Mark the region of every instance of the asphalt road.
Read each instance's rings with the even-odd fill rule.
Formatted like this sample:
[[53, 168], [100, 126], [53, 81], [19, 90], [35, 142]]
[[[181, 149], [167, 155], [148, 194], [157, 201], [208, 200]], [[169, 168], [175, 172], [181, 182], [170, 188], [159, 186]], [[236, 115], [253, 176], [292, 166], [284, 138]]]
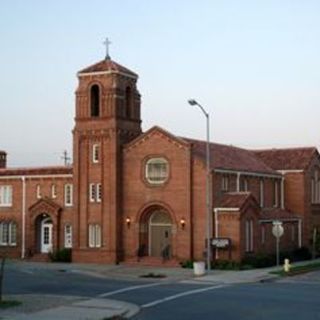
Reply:
[[300, 319], [320, 319], [320, 272], [316, 272], [286, 280], [268, 283], [247, 284], [239, 285], [225, 285], [217, 283], [209, 283], [201, 284], [190, 281], [169, 283], [165, 281], [160, 282], [131, 281], [93, 277], [77, 273], [70, 269], [47, 269], [43, 267], [35, 268], [19, 268], [19, 265], [9, 265], [6, 272], [4, 292], [8, 294], [25, 294], [30, 293], [37, 294], [41, 293], [46, 294], [73, 295], [91, 297], [97, 296], [134, 303], [141, 307], [141, 311], [133, 320], [156, 319], [202, 319], [218, 319], [227, 320], [240, 319], [283, 320], [295, 318]]

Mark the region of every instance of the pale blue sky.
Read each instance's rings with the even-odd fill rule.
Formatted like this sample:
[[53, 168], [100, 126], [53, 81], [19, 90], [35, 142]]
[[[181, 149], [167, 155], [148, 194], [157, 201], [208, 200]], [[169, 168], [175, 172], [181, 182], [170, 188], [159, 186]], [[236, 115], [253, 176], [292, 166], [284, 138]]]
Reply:
[[112, 59], [138, 73], [140, 77], [138, 84], [142, 99], [143, 130], [157, 124], [180, 136], [187, 136], [201, 139], [205, 137], [205, 119], [198, 109], [187, 104], [188, 98], [195, 98], [211, 113], [211, 139], [218, 142], [252, 148], [320, 145], [320, 0], [236, 0], [232, 1], [204, 0], [118, 1], [110, 0], [57, 0], [53, 1], [33, 0], [2, 0], [0, 6], [0, 29], [1, 49], [0, 106], [1, 110], [0, 147], [9, 153], [9, 166], [25, 166], [62, 164], [60, 157], [64, 149], [72, 152], [72, 135], [74, 108], [74, 93], [77, 84], [76, 71], [102, 59], [105, 53], [102, 43], [106, 35], [112, 40], [111, 53]]

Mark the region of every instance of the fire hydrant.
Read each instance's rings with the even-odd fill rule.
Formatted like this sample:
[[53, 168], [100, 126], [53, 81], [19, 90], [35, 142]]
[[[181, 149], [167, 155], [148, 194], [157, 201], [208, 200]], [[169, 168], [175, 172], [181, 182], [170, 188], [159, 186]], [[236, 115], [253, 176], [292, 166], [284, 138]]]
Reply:
[[283, 266], [284, 272], [290, 272], [291, 265], [289, 259], [285, 259], [284, 261], [284, 265]]

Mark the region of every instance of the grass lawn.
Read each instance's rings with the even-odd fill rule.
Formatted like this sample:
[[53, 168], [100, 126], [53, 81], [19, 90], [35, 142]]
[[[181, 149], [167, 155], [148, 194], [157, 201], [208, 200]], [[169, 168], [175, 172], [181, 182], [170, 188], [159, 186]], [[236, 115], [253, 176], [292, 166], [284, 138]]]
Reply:
[[22, 304], [22, 302], [13, 300], [5, 300], [0, 302], [0, 309], [2, 309], [14, 307], [18, 306]]
[[292, 276], [301, 274], [306, 273], [317, 270], [320, 270], [320, 262], [317, 262], [313, 263], [304, 265], [296, 266], [292, 267], [289, 272], [285, 272], [284, 270], [273, 271], [269, 273], [274, 274], [282, 276]]

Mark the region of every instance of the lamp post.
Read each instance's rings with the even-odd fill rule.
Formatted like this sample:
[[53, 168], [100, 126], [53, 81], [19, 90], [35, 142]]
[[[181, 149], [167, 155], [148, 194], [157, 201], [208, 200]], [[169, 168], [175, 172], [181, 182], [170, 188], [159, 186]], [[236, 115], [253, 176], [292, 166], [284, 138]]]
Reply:
[[211, 246], [210, 242], [211, 234], [211, 211], [210, 180], [210, 131], [209, 127], [210, 123], [209, 113], [195, 100], [191, 99], [187, 102], [192, 106], [197, 106], [199, 107], [206, 118], [206, 225], [207, 223], [206, 230], [206, 239], [207, 253], [206, 257], [207, 269], [209, 272], [211, 268]]

